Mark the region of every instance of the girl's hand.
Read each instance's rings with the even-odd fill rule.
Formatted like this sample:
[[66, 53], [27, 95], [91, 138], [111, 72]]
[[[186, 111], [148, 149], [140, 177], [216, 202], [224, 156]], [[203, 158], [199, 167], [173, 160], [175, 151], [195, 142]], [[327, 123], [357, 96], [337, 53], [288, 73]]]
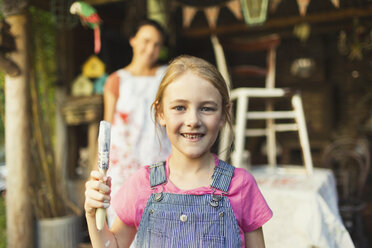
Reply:
[[111, 178], [104, 175], [98, 171], [93, 170], [90, 175], [92, 177], [87, 181], [85, 185], [86, 188], [85, 193], [85, 202], [84, 207], [87, 215], [94, 216], [97, 208], [108, 208], [110, 204], [111, 196], [110, 198], [111, 186]]

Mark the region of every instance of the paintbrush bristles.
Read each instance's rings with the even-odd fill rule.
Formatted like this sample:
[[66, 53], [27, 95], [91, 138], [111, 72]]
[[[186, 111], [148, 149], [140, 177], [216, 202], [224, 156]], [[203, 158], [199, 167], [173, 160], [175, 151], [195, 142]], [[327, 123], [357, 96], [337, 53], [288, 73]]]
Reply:
[[111, 126], [109, 122], [105, 121], [101, 121], [100, 124], [99, 128], [98, 143], [98, 168], [101, 170], [107, 170], [109, 165], [109, 160], [110, 144]]

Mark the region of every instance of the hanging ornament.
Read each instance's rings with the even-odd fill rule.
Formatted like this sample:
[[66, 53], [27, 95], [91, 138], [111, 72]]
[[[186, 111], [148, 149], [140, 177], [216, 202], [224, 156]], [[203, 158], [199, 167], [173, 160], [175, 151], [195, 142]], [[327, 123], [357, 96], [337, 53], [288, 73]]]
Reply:
[[337, 8], [339, 8], [339, 0], [331, 0], [332, 4]]
[[338, 39], [338, 50], [341, 55], [346, 55], [351, 60], [362, 60], [363, 56], [366, 51], [372, 50], [372, 31], [364, 26], [360, 24], [358, 19], [354, 17], [353, 23], [349, 31], [344, 30], [340, 31]]
[[341, 55], [347, 55], [349, 51], [348, 45], [347, 42], [347, 35], [345, 31], [343, 30], [341, 30], [339, 35], [338, 38], [337, 46], [338, 44], [338, 49]]
[[229, 2], [226, 5], [234, 15], [237, 19], [241, 20], [243, 17], [242, 15], [240, 1], [238, 0], [233, 0]]
[[301, 16], [305, 16], [306, 14], [307, 8], [310, 1], [311, 0], [297, 0], [298, 5], [300, 14]]
[[247, 24], [253, 25], [257, 24], [261, 24], [266, 21], [267, 12], [268, 0], [240, 0], [244, 19]]
[[97, 78], [94, 82], [93, 92], [96, 94], [100, 94], [103, 95], [104, 87], [104, 86], [109, 75], [106, 73], [104, 73], [101, 77]]
[[350, 48], [349, 59], [352, 60], [362, 60], [363, 57], [362, 52], [362, 47], [360, 43], [358, 42], [354, 42], [356, 43], [351, 44]]
[[220, 8], [217, 6], [215, 7], [209, 7], [204, 10], [209, 26], [210, 27], [215, 28]]
[[198, 9], [194, 7], [185, 6], [182, 8], [183, 12], [183, 26], [185, 27], [189, 27]]
[[71, 95], [74, 96], [91, 96], [93, 93], [93, 82], [86, 77], [82, 75], [77, 76], [72, 83], [71, 91]]
[[82, 75], [88, 78], [98, 78], [105, 74], [105, 65], [101, 59], [95, 55], [91, 55], [82, 66]]
[[94, 30], [94, 51], [97, 55], [98, 54], [101, 48], [100, 29], [100, 25], [102, 21], [97, 12], [95, 8], [94, 8], [90, 5], [84, 2], [78, 1], [72, 4], [70, 8], [70, 13], [72, 14], [76, 14], [80, 16], [80, 19], [83, 25], [85, 25]]
[[310, 36], [311, 28], [309, 24], [309, 23], [304, 22], [306, 23], [302, 23], [295, 25], [293, 32], [295, 36], [301, 40], [301, 42], [305, 42], [308, 38]]

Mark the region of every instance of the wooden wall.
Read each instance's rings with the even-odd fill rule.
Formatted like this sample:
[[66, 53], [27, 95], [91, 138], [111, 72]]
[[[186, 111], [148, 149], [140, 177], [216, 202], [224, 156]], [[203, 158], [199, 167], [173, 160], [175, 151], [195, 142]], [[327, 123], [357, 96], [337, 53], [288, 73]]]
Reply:
[[[182, 22], [179, 18], [180, 12], [175, 11], [175, 17], [178, 21], [176, 54], [189, 54], [201, 57], [215, 64], [213, 50], [209, 36], [213, 32], [217, 33], [220, 40], [235, 38], [253, 38], [277, 32], [281, 37], [281, 43], [277, 50], [276, 87], [288, 87], [302, 91], [304, 109], [307, 122], [315, 166], [321, 166], [321, 156], [324, 149], [332, 140], [343, 135], [367, 135], [365, 128], [366, 118], [371, 118], [372, 95], [372, 79], [371, 75], [372, 57], [372, 48], [362, 50], [363, 59], [350, 60], [347, 55], [342, 55], [338, 48], [340, 30], [347, 31], [349, 46], [352, 40], [353, 28], [353, 19], [348, 17], [327, 22], [319, 22], [310, 23], [310, 37], [305, 41], [300, 41], [293, 33], [294, 25], [285, 25], [273, 28], [265, 27], [248, 27], [237, 32], [228, 30], [229, 24], [233, 30], [240, 23], [223, 8], [217, 21], [221, 28], [211, 29], [208, 32], [206, 18], [202, 12], [198, 12], [190, 28], [182, 28]], [[280, 143], [283, 149], [283, 162], [302, 162], [298, 143], [295, 137], [284, 135], [285, 142]], [[312, 58], [315, 62], [315, 67], [308, 78], [302, 78], [291, 74], [291, 66], [294, 60], [301, 57]], [[240, 54], [233, 54], [226, 52], [228, 64], [236, 64], [241, 62], [265, 64], [265, 54], [256, 54], [252, 56]], [[252, 139], [248, 148], [252, 154], [260, 154], [263, 141]], [[251, 86], [247, 78], [234, 78], [233, 87]], [[371, 20], [361, 18], [360, 23], [365, 29], [371, 28]], [[254, 161], [262, 162], [263, 157], [258, 156]], [[261, 79], [254, 78], [257, 82]]]

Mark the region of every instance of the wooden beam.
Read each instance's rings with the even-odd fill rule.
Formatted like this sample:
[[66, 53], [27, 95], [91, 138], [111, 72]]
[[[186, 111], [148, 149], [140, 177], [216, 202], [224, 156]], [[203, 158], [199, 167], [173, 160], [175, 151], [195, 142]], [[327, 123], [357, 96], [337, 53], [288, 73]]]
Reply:
[[21, 73], [19, 76], [13, 77], [6, 75], [5, 80], [5, 120], [6, 162], [8, 170], [6, 203], [7, 233], [7, 243], [8, 247], [16, 247], [20, 248], [27, 247], [33, 247], [34, 235], [34, 226], [29, 184], [31, 169], [31, 123], [29, 86], [30, 82], [30, 52], [31, 52], [29, 39], [30, 29], [30, 19], [26, 9], [22, 14], [6, 16], [5, 20], [11, 25], [11, 32], [15, 38], [17, 51], [10, 53], [11, 59], [19, 66]]
[[[51, 7], [51, 5], [50, 0], [32, 0], [30, 1], [31, 5], [44, 10], [49, 11]], [[91, 5], [100, 5], [112, 3], [118, 2], [122, 2], [124, 0], [86, 0], [85, 2], [89, 3]]]
[[84, 1], [92, 5], [100, 5], [112, 3], [118, 2], [122, 2], [124, 0], [88, 0]]
[[184, 29], [181, 34], [185, 36], [194, 37], [208, 36], [212, 34], [217, 34], [221, 35], [223, 34], [240, 33], [244, 32], [246, 33], [269, 30], [269, 29], [290, 27], [302, 22], [315, 23], [328, 23], [342, 20], [357, 17], [368, 17], [372, 16], [372, 5], [362, 8], [353, 8], [343, 9], [319, 13], [309, 14], [304, 17], [300, 16], [280, 17], [267, 20], [264, 25], [258, 26], [249, 26], [244, 23], [240, 23], [228, 25], [222, 25], [215, 28], [204, 27], [200, 28], [196, 28]]

